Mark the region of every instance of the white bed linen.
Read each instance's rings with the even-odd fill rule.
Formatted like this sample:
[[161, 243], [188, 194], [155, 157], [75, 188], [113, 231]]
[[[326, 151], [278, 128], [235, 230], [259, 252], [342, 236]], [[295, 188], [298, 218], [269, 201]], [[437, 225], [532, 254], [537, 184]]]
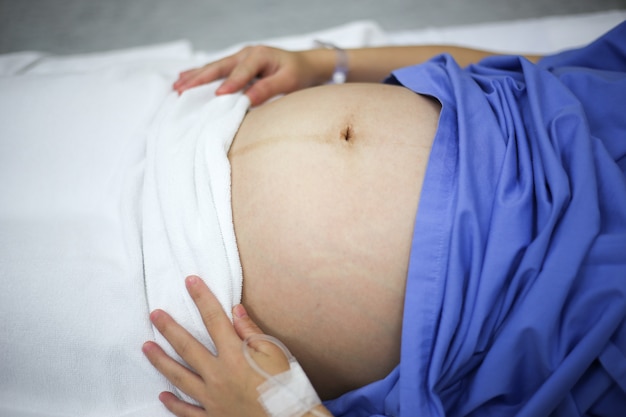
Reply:
[[[164, 103], [176, 99], [169, 88], [178, 71], [235, 51], [241, 44], [221, 51], [195, 52], [186, 41], [106, 53], [61, 57], [29, 52], [0, 56], [0, 282], [0, 416], [169, 416], [157, 399], [159, 391], [173, 389], [149, 364], [140, 351], [143, 341], [156, 338], [147, 317], [152, 306], [145, 285], [144, 198], [147, 141]], [[483, 25], [386, 33], [373, 22], [358, 22], [320, 32], [259, 42], [290, 49], [313, 48], [314, 39], [324, 39], [345, 47], [406, 43], [453, 43], [513, 52], [548, 52], [585, 43], [626, 18], [625, 11]], [[177, 289], [173, 300], [168, 300], [167, 309], [177, 317], [187, 314], [191, 302], [185, 298], [182, 278], [174, 267], [160, 278], [171, 279]], [[179, 255], [173, 254], [163, 264], [173, 265]], [[200, 335], [203, 329], [197, 322], [191, 330]], [[193, 112], [203, 104], [191, 100]]]
[[109, 68], [101, 71], [61, 74], [24, 75], [0, 78], [0, 241], [2, 290], [0, 298], [0, 416], [164, 415], [153, 394], [168, 386], [146, 362], [140, 350], [143, 342], [155, 338], [147, 318], [149, 311], [145, 295], [141, 233], [141, 205], [147, 129], [168, 92], [168, 75], [125, 68]]
[[[202, 276], [229, 316], [234, 305], [240, 302], [242, 293], [242, 271], [236, 243], [232, 217], [230, 167], [227, 154], [233, 139], [250, 105], [249, 99], [243, 93], [214, 97], [214, 83], [193, 89], [179, 97], [173, 93], [169, 94], [148, 134], [141, 208], [142, 226], [142, 246], [145, 292], [150, 310], [158, 308], [171, 312], [175, 320], [215, 353], [215, 346], [203, 327], [202, 319], [182, 283], [182, 277], [194, 274]], [[179, 358], [160, 334], [156, 333], [156, 340], [174, 357]]]
[[[185, 41], [168, 45], [91, 55], [57, 57], [34, 53], [11, 54], [0, 58], [0, 256], [0, 335], [0, 416], [168, 416], [157, 398], [159, 392], [174, 388], [153, 369], [140, 350], [144, 340], [162, 340], [149, 323], [148, 314], [153, 308], [164, 308], [205, 343], [211, 343], [184, 287], [183, 276], [193, 273], [201, 275], [215, 291], [227, 312], [241, 297], [241, 273], [234, 243], [230, 205], [214, 204], [211, 193], [230, 203], [229, 170], [226, 151], [249, 103], [242, 94], [212, 99], [216, 83], [189, 91], [179, 98], [170, 88], [179, 70], [205, 62], [209, 54], [194, 54]], [[373, 25], [365, 23], [335, 30], [345, 40], [365, 45]], [[213, 240], [218, 235], [223, 251]]]

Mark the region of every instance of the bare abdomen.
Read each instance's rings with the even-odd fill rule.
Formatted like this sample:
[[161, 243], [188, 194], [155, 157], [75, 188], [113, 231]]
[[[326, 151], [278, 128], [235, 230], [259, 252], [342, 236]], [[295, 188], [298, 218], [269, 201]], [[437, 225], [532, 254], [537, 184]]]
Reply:
[[231, 148], [233, 216], [244, 276], [243, 301], [252, 316], [266, 332], [280, 338], [297, 357], [322, 398], [330, 398], [383, 377], [399, 362], [400, 341], [405, 284], [414, 221], [424, 174], [439, 115], [438, 104], [401, 87], [373, 84], [349, 84], [340, 86], [328, 86], [300, 91], [251, 111], [244, 121]]

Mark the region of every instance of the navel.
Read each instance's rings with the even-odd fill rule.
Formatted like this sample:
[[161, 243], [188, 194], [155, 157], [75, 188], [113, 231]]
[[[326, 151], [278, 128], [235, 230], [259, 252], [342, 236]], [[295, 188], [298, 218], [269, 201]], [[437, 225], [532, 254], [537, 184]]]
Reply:
[[343, 141], [348, 142], [352, 142], [354, 138], [354, 129], [352, 125], [353, 124], [348, 124], [341, 130], [340, 135], [340, 137]]

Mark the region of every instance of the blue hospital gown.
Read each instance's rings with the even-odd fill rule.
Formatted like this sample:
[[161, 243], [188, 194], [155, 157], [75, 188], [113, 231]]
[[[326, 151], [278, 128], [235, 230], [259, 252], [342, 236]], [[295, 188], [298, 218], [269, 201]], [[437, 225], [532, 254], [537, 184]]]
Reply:
[[543, 58], [536, 66], [520, 56], [491, 57], [462, 70], [449, 55], [441, 55], [424, 64], [395, 70], [388, 81], [437, 98], [442, 104], [439, 125], [429, 161], [414, 230], [405, 300], [400, 365], [386, 378], [325, 403], [335, 416], [370, 416], [377, 415], [419, 417], [442, 416], [626, 416], [626, 22], [588, 46]]

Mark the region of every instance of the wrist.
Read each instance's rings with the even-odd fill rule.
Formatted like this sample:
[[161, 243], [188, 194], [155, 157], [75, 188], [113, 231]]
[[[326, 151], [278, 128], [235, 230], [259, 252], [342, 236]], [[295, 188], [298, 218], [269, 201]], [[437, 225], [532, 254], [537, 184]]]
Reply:
[[317, 40], [315, 42], [317, 46], [329, 50], [334, 51], [335, 59], [335, 63], [332, 75], [329, 81], [331, 83], [338, 84], [342, 84], [346, 82], [349, 69], [348, 60], [348, 56], [347, 51], [331, 43]]
[[304, 66], [308, 71], [309, 85], [321, 85], [326, 83], [332, 76], [335, 64], [335, 60], [334, 51], [323, 49], [313, 49], [300, 52], [304, 61]]

